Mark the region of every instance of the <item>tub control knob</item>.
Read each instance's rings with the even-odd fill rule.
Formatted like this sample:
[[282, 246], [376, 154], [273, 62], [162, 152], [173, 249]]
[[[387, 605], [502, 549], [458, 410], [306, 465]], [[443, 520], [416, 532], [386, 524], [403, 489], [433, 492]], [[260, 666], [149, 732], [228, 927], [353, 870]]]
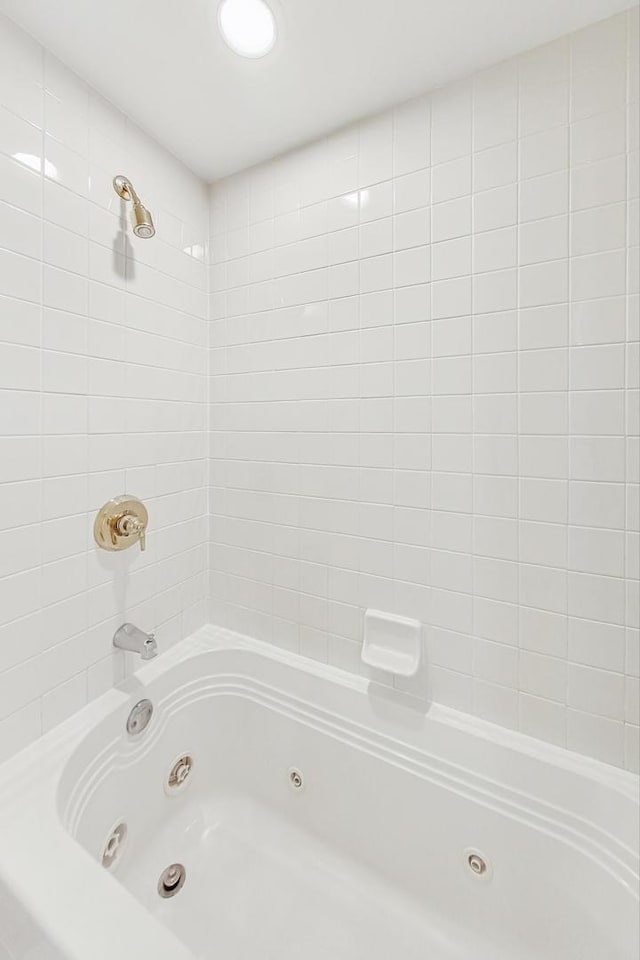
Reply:
[[146, 525], [137, 515], [126, 513], [117, 518], [113, 532], [112, 543], [117, 537], [138, 539], [142, 552], [146, 547], [145, 533]]
[[103, 549], [113, 551], [121, 551], [138, 542], [142, 551], [146, 549], [146, 531], [148, 523], [148, 513], [143, 503], [137, 498], [126, 495], [122, 495], [107, 502], [99, 511], [94, 524], [94, 535], [97, 545]]

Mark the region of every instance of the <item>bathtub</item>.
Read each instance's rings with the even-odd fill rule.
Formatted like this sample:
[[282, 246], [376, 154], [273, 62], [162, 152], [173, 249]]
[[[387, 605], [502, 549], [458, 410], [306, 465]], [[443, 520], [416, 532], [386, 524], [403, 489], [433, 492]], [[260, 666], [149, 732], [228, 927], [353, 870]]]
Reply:
[[[638, 960], [638, 780], [632, 775], [436, 705], [430, 707], [363, 679], [215, 627], [207, 627], [139, 671], [123, 689], [111, 691], [0, 768], [0, 960], [396, 960]], [[132, 706], [147, 699], [154, 708], [144, 731], [130, 735], [125, 728]]]

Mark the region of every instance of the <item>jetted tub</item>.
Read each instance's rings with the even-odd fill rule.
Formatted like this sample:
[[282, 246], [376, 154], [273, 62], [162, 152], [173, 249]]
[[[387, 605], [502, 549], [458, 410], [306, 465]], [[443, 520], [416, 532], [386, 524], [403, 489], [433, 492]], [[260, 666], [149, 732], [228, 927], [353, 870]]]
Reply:
[[[638, 960], [638, 782], [635, 776], [435, 705], [430, 708], [354, 676], [209, 626], [140, 671], [124, 690], [112, 691], [0, 768], [0, 960], [396, 960]], [[147, 728], [133, 736], [125, 730], [131, 707], [147, 698], [155, 707]]]

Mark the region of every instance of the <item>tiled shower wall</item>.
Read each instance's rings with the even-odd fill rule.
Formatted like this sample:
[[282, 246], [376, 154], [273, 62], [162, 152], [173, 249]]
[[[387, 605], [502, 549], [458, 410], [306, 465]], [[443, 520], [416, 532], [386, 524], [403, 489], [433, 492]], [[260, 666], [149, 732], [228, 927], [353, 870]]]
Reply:
[[638, 624], [638, 8], [213, 186], [211, 207], [212, 523], [211, 619], [358, 672], [363, 610], [369, 606], [418, 618], [425, 624], [426, 671], [407, 687], [415, 693], [615, 764], [638, 768]]
[[[2, 17], [0, 21], [0, 565], [0, 760], [64, 718], [120, 678], [123, 663], [110, 645], [114, 629], [127, 617], [146, 630], [156, 629], [161, 649], [200, 625], [206, 618], [207, 297], [204, 249], [209, 219], [204, 185], [23, 33]], [[93, 516], [104, 501], [125, 491], [145, 499], [151, 516], [147, 552], [106, 553], [96, 549], [92, 538]], [[129, 175], [157, 219], [158, 235], [152, 242], [133, 238], [110, 182], [117, 173]]]
[[[427, 668], [409, 690], [621, 765], [638, 766], [638, 31], [636, 10], [215, 186], [211, 204], [212, 522], [211, 619], [357, 671], [363, 609], [372, 606], [418, 617], [424, 622]], [[207, 305], [204, 248], [208, 218], [206, 193], [198, 180], [7, 20], [0, 19], [0, 619], [0, 758], [47, 730], [121, 677], [123, 663], [111, 650], [112, 631], [127, 617], [157, 632], [162, 649], [206, 620]], [[94, 513], [103, 501], [126, 490], [145, 499], [152, 515], [148, 550], [112, 556], [95, 550], [91, 535]], [[151, 244], [132, 237], [110, 183], [118, 171], [130, 175], [158, 220], [159, 234]]]

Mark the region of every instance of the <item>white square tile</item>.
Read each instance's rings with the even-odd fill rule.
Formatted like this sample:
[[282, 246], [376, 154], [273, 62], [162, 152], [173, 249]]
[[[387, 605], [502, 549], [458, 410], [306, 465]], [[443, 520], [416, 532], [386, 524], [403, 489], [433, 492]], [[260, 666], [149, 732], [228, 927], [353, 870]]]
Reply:
[[509, 227], [504, 229], [476, 234], [473, 241], [473, 270], [477, 273], [481, 273], [515, 267], [517, 262], [517, 232], [515, 227]]
[[473, 318], [474, 352], [478, 354], [515, 350], [517, 345], [517, 320], [515, 312], [499, 312], [492, 314], [488, 314]]
[[524, 478], [520, 480], [520, 515], [523, 519], [545, 521], [561, 524], [567, 522], [568, 504], [568, 486], [567, 481]]
[[432, 132], [431, 157], [434, 165], [471, 153], [472, 103], [471, 84], [463, 83], [435, 93], [432, 99]]
[[431, 245], [431, 274], [434, 281], [469, 275], [471, 271], [471, 239], [467, 237], [454, 240], [435, 243]]
[[624, 676], [609, 671], [599, 670], [592, 667], [569, 663], [568, 671], [568, 705], [575, 709], [619, 720], [624, 720]]
[[489, 273], [477, 273], [473, 278], [473, 297], [474, 311], [478, 313], [493, 313], [497, 311], [506, 311], [515, 309], [517, 298], [517, 275], [515, 270], [500, 270]]
[[571, 210], [579, 210], [606, 204], [623, 201], [626, 197], [626, 159], [624, 155], [618, 156], [580, 165], [571, 169]]
[[396, 324], [395, 328], [395, 356], [396, 360], [424, 359], [429, 355], [429, 328], [427, 323]]
[[89, 92], [87, 86], [74, 74], [47, 52], [45, 56], [45, 69], [44, 74], [45, 88], [44, 111], [46, 133], [83, 156], [88, 156], [89, 133]]
[[396, 176], [393, 181], [393, 211], [397, 214], [418, 208], [425, 207], [430, 201], [430, 171], [426, 169], [401, 176]]
[[519, 272], [519, 305], [526, 308], [564, 302], [568, 299], [569, 287], [569, 272], [567, 260], [558, 260], [545, 263], [523, 266]]
[[[536, 349], [549, 348], [558, 348], [567, 345], [569, 338], [568, 330], [569, 324], [569, 304], [553, 304], [521, 309], [519, 313], [519, 335], [521, 348], [533, 359], [534, 354], [528, 352]], [[559, 382], [559, 370], [562, 363], [560, 353], [555, 353], [554, 368], [555, 383]], [[566, 374], [561, 382], [566, 384]]]
[[571, 292], [573, 300], [586, 300], [603, 297], [614, 297], [625, 293], [626, 277], [626, 259], [623, 251], [613, 251], [581, 257], [574, 257], [572, 263]]
[[442, 318], [464, 316], [470, 314], [472, 301], [471, 284], [471, 277], [440, 281], [433, 281], [431, 285], [431, 304], [432, 316], [434, 320]]
[[42, 187], [39, 164], [31, 162], [30, 155], [26, 154], [22, 161], [0, 154], [0, 199], [35, 215], [40, 215], [42, 211]]
[[518, 528], [519, 544], [519, 559], [526, 563], [561, 568], [567, 566], [567, 539], [565, 526], [561, 524], [521, 521]]
[[429, 98], [421, 97], [398, 106], [393, 112], [393, 176], [400, 176], [430, 165], [430, 134], [431, 106]]
[[391, 216], [393, 211], [393, 190], [391, 181], [386, 181], [359, 191], [359, 201], [360, 223], [385, 217]]
[[474, 194], [473, 201], [473, 227], [475, 232], [481, 232], [485, 230], [494, 230], [515, 225], [517, 221], [517, 186], [513, 184]]
[[428, 319], [430, 315], [429, 288], [425, 283], [395, 290], [393, 297], [395, 305], [395, 318], [397, 323], [421, 322]]
[[624, 396], [622, 391], [583, 391], [571, 393], [570, 406], [571, 428], [573, 433], [584, 435], [614, 435], [624, 433]]
[[615, 437], [576, 437], [571, 439], [571, 455], [572, 479], [577, 480], [611, 482], [622, 481], [624, 477], [624, 469], [625, 447], [623, 439]]
[[621, 342], [625, 339], [626, 321], [625, 299], [621, 297], [612, 299], [603, 299], [579, 302], [572, 305], [572, 342], [578, 345]]
[[424, 207], [398, 214], [394, 218], [394, 250], [400, 250], [428, 244], [430, 239], [430, 213], [428, 208]]
[[[359, 312], [360, 322], [363, 327], [382, 325], [388, 325], [393, 319], [393, 294], [390, 290], [364, 295], [360, 298], [360, 308]], [[349, 303], [348, 315], [349, 319], [349, 328], [357, 327], [358, 310], [356, 298], [352, 298], [342, 303]], [[344, 313], [344, 308], [340, 311]]]
[[472, 353], [472, 340], [471, 317], [464, 316], [449, 319], [435, 320], [431, 323], [431, 346], [433, 356], [455, 356]]
[[622, 109], [617, 109], [579, 120], [572, 124], [570, 141], [571, 161], [573, 165], [592, 162], [624, 153], [626, 145], [626, 112]]
[[391, 255], [383, 255], [364, 260], [360, 263], [360, 292], [365, 294], [380, 290], [389, 289], [393, 287], [393, 261]]
[[0, 250], [0, 275], [3, 279], [3, 295], [10, 297], [14, 297], [36, 303], [40, 300], [42, 293], [42, 284], [40, 263], [33, 259], [16, 254], [9, 250]]
[[616, 529], [623, 529], [625, 522], [625, 497], [623, 487], [612, 483], [575, 481], [570, 484], [570, 502], [569, 522], [576, 524], [597, 527], [601, 526]]
[[36, 217], [15, 207], [0, 202], [0, 246], [12, 250], [16, 253], [35, 258], [39, 258], [41, 254], [41, 242], [42, 226], [40, 220]]
[[426, 283], [430, 278], [429, 249], [426, 245], [395, 252], [393, 259], [394, 281], [396, 287], [411, 286]]
[[431, 233], [433, 242], [441, 241], [469, 235], [471, 231], [472, 219], [472, 203], [471, 198], [462, 198], [460, 199], [436, 204], [431, 207]]
[[14, 113], [37, 126], [42, 126], [43, 100], [43, 52], [41, 47], [8, 18], [3, 17], [0, 26], [0, 102]]
[[569, 206], [569, 172], [562, 170], [557, 172], [525, 180], [520, 183], [519, 204], [519, 210], [520, 222], [524, 222], [557, 216], [567, 213]]
[[473, 182], [475, 191], [483, 191], [513, 183], [517, 180], [518, 154], [517, 142], [513, 140], [473, 154]]
[[473, 494], [476, 513], [492, 516], [501, 516], [515, 518], [518, 512], [518, 491], [517, 480], [512, 477], [485, 477], [476, 475], [473, 479]]
[[538, 392], [529, 394], [521, 394], [519, 400], [519, 425], [521, 433], [526, 434], [548, 436], [556, 434], [563, 435], [567, 433], [569, 425], [569, 405], [567, 393]]
[[518, 240], [519, 262], [524, 265], [568, 258], [569, 252], [569, 224], [567, 215], [550, 218], [530, 221], [522, 224], [519, 228]]
[[604, 67], [596, 68], [594, 64], [586, 70], [575, 69], [572, 79], [571, 90], [571, 116], [573, 122], [601, 113], [610, 112], [624, 106], [627, 93], [626, 61], [622, 58], [617, 61], [613, 60]]
[[576, 526], [569, 528], [569, 568], [578, 572], [602, 574], [613, 577], [622, 577], [625, 572], [625, 551], [624, 534], [620, 531], [597, 529], [591, 529]]
[[623, 389], [625, 384], [625, 353], [623, 345], [612, 345], [584, 346], [572, 347], [570, 351], [571, 379], [571, 389], [579, 390]]
[[514, 139], [517, 134], [518, 100], [518, 77], [516, 64], [511, 60], [485, 70], [474, 78], [473, 99], [473, 110], [474, 118], [473, 141], [474, 150], [482, 150]]
[[548, 80], [532, 86], [521, 85], [519, 106], [520, 114], [520, 135], [525, 137], [558, 125], [568, 124], [569, 118], [569, 85], [567, 81], [555, 82]]
[[567, 617], [561, 614], [539, 609], [530, 608], [521, 606], [519, 610], [519, 641], [521, 648], [537, 653], [559, 658], [567, 658]]
[[519, 683], [523, 692], [550, 700], [566, 703], [567, 689], [567, 663], [563, 660], [526, 651], [521, 651], [519, 663]]
[[564, 479], [568, 476], [569, 445], [565, 436], [532, 436], [520, 436], [519, 443], [520, 471], [524, 476], [551, 479]]
[[472, 165], [470, 156], [465, 156], [433, 167], [431, 171], [431, 199], [433, 203], [443, 202], [472, 194]]
[[614, 624], [622, 624], [624, 620], [624, 584], [622, 580], [613, 577], [596, 575], [577, 572], [570, 572], [568, 576], [568, 611], [570, 616], [594, 620], [598, 620]]
[[570, 661], [607, 670], [623, 673], [625, 669], [625, 632], [623, 628], [593, 621], [570, 618], [568, 626], [568, 654]]
[[513, 394], [497, 394], [493, 395], [478, 396], [474, 398], [474, 428], [478, 433], [495, 434], [513, 434], [517, 431], [518, 415], [517, 399]]
[[[433, 434], [448, 434], [453, 435], [462, 431], [471, 432], [473, 423], [473, 406], [471, 397], [467, 395], [434, 396], [431, 401], [432, 416], [431, 421]], [[458, 449], [464, 450], [465, 456], [464, 462], [467, 463], [466, 456], [470, 448], [467, 437], [463, 436], [464, 445], [457, 445]], [[441, 451], [442, 444], [438, 439], [436, 443], [437, 451]], [[455, 441], [450, 437], [451, 443]], [[439, 469], [445, 469], [441, 465]]]
[[369, 119], [361, 123], [359, 131], [360, 138], [359, 161], [359, 185], [363, 187], [391, 179], [393, 171], [393, 118], [387, 113]]
[[566, 350], [525, 350], [520, 352], [519, 359], [520, 388], [523, 392], [530, 391], [552, 390], [554, 391], [565, 390], [568, 385], [568, 358]]
[[[393, 248], [393, 218], [385, 218], [360, 225], [359, 232], [359, 256], [365, 259], [382, 255], [391, 252]], [[354, 252], [353, 260], [358, 258], [358, 253]]]
[[526, 179], [552, 173], [559, 170], [567, 169], [569, 165], [569, 127], [563, 125], [526, 136], [520, 140], [520, 175], [522, 179]]

